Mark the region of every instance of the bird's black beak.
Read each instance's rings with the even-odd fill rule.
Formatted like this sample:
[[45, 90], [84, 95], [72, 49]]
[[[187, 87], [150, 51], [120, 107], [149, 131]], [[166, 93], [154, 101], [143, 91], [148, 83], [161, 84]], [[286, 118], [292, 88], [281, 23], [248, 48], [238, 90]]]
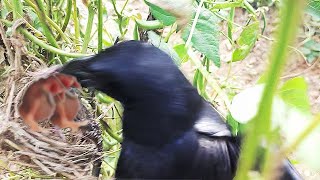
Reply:
[[83, 70], [83, 67], [87, 64], [86, 62], [91, 60], [94, 56], [94, 55], [90, 56], [87, 56], [79, 58], [74, 59], [71, 61], [67, 63], [60, 68], [60, 73], [69, 74], [69, 75], [73, 75], [75, 76], [79, 71]]
[[89, 62], [96, 56], [93, 55], [91, 56], [89, 56], [78, 58], [75, 59], [62, 66], [59, 71], [61, 73], [71, 75], [75, 77], [76, 77], [80, 84], [84, 87], [88, 87], [92, 86], [91, 83], [94, 78], [92, 74], [89, 72], [88, 71]]

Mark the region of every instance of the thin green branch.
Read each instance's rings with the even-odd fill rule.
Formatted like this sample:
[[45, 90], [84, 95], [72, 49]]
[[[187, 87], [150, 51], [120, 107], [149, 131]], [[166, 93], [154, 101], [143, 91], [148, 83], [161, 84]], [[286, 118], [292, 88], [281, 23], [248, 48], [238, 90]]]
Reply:
[[[228, 110], [230, 107], [230, 101], [228, 97], [225, 93], [220, 87], [217, 81], [212, 78], [210, 74], [206, 69], [201, 63], [198, 59], [196, 54], [193, 52], [191, 48], [188, 48], [188, 52], [187, 52], [190, 58], [190, 60], [195, 66], [202, 74], [203, 76], [207, 81], [208, 85], [210, 85], [218, 95], [219, 96], [221, 97], [225, 104]], [[225, 116], [224, 114], [223, 116]]]
[[227, 21], [228, 27], [228, 38], [232, 41], [230, 41], [232, 45], [233, 38], [232, 36], [233, 30], [233, 26], [232, 22], [234, 22], [235, 9], [234, 7], [230, 9], [228, 23]]
[[247, 0], [243, 0], [243, 5], [249, 12], [250, 13], [255, 16], [254, 17], [255, 19], [257, 17], [257, 15], [254, 8], [249, 4]]
[[204, 2], [204, 0], [201, 0], [197, 8], [196, 14], [194, 18], [193, 23], [191, 28], [190, 33], [186, 42], [186, 45], [185, 43], [186, 48], [189, 48], [192, 38], [197, 22], [199, 18], [202, 6]]
[[292, 143], [283, 150], [283, 154], [287, 156], [295, 150], [297, 149], [297, 148], [303, 141], [309, 135], [319, 126], [320, 122], [320, 114], [317, 114], [312, 121], [309, 126], [302, 131]]
[[[66, 32], [65, 31], [69, 23], [71, 15], [72, 9], [72, 0], [67, 0], [67, 6], [66, 13], [62, 28], [61, 27], [62, 32]], [[59, 40], [61, 36], [60, 34], [59, 34], [56, 39]]]
[[116, 3], [115, 0], [111, 0], [111, 2], [113, 6], [115, 12], [119, 19], [121, 19], [119, 18], [123, 16], [118, 12], [118, 11], [116, 7]]
[[22, 1], [20, 0], [13, 0], [13, 19], [15, 19], [15, 20], [23, 17], [23, 8]]
[[[49, 45], [41, 40], [32, 35], [32, 34], [25, 29], [21, 27], [18, 27], [17, 30], [22, 33], [25, 37], [41, 47], [53, 53], [64, 56], [68, 57], [77, 58], [86, 56], [89, 54], [74, 53], [66, 52], [62, 50]], [[12, 22], [5, 20], [1, 20], [2, 22], [8, 26], [12, 26], [13, 24]]]
[[230, 101], [228, 97], [223, 91], [218, 84], [213, 78], [210, 78], [210, 74], [197, 59], [199, 59], [197, 57], [191, 49], [190, 46], [192, 37], [198, 20], [204, 0], [201, 0], [198, 6], [196, 14], [194, 18], [193, 23], [191, 28], [190, 33], [186, 42], [185, 47], [187, 48], [188, 52], [188, 54], [192, 63], [193, 63], [202, 74], [205, 79], [206, 79], [208, 84], [212, 87], [223, 100], [228, 109], [229, 109], [230, 105]]
[[103, 37], [102, 38], [103, 30], [103, 19], [102, 0], [98, 0], [98, 52], [102, 51], [102, 47]]
[[217, 12], [213, 12], [216, 16], [224, 20], [228, 23], [230, 23], [236, 26], [243, 28], [243, 26], [234, 22], [233, 22], [228, 19], [227, 19], [218, 13]]
[[128, 3], [129, 0], [126, 0], [126, 1], [122, 8], [120, 12], [120, 14], [123, 14], [123, 12]]
[[[60, 36], [68, 43], [72, 42], [71, 41], [63, 32], [60, 28], [59, 25], [58, 25], [52, 20], [51, 19], [48, 15], [45, 15], [45, 18], [50, 25], [53, 26], [54, 30], [55, 28], [56, 30], [59, 34], [59, 36]], [[40, 11], [36, 5], [31, 2], [31, 0], [25, 0], [25, 1], [27, 4], [28, 5], [32, 7], [36, 12], [39, 12]]]
[[[244, 140], [242, 148], [242, 152], [240, 156], [238, 169], [235, 180], [247, 180], [249, 172], [253, 166], [257, 155], [257, 149], [262, 139], [266, 139], [268, 144], [270, 141], [271, 117], [271, 108], [273, 100], [274, 95], [276, 91], [280, 76], [286, 62], [288, 53], [287, 48], [293, 41], [295, 37], [297, 29], [298, 21], [301, 10], [301, 4], [304, 0], [299, 0], [294, 3], [293, 4], [290, 0], [286, 0], [283, 5], [282, 10], [281, 23], [279, 24], [277, 38], [275, 38], [280, 40], [275, 42], [270, 53], [270, 64], [266, 74], [267, 74], [266, 84], [256, 117], [253, 118], [251, 126], [248, 131]], [[263, 167], [270, 168], [267, 161]], [[264, 157], [269, 157], [268, 153], [266, 153]], [[264, 172], [263, 175], [267, 175]], [[269, 172], [269, 170], [264, 170]]]
[[[44, 6], [42, 0], [36, 0], [36, 5], [37, 7], [36, 12], [41, 23], [41, 25], [44, 31], [44, 33], [46, 37], [50, 44], [56, 48], [59, 48], [59, 46], [56, 41], [50, 29], [47, 24], [45, 17], [45, 11]], [[63, 63], [67, 61], [66, 60], [63, 56], [60, 56], [61, 60]], [[59, 63], [58, 60], [57, 63]]]
[[89, 42], [91, 39], [91, 34], [93, 23], [93, 21], [95, 13], [93, 3], [89, 3], [88, 6], [88, 18], [85, 34], [83, 42], [82, 51], [80, 52], [85, 53], [86, 53], [88, 46]]
[[113, 131], [104, 120], [100, 120], [100, 123], [105, 131], [113, 138], [120, 143], [123, 141], [123, 138], [114, 132]]
[[77, 5], [76, 0], [73, 0], [73, 17], [74, 25], [75, 37], [75, 41], [76, 47], [78, 47], [80, 38], [80, 26], [79, 22], [78, 17]]

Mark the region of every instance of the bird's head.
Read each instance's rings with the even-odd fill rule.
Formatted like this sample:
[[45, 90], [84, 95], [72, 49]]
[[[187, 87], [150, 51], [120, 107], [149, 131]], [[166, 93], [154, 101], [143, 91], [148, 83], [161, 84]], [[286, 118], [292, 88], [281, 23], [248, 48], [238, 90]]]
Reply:
[[136, 41], [126, 41], [111, 47], [96, 55], [75, 60], [70, 62], [64, 66], [61, 72], [75, 76], [83, 87], [91, 87], [101, 91], [120, 101], [124, 104], [128, 104], [138, 102], [136, 101], [143, 102], [150, 100], [150, 98], [163, 99], [169, 98], [174, 95], [179, 95], [184, 96], [184, 92], [193, 93], [197, 92], [195, 90], [186, 79], [168, 55], [159, 49], [147, 43]]
[[[164, 143], [184, 132], [187, 129], [192, 128], [194, 122], [202, 105], [202, 99], [197, 92], [181, 72], [168, 55], [159, 49], [147, 43], [136, 41], [129, 41], [120, 43], [101, 52], [96, 55], [78, 60], [71, 61], [63, 67], [61, 72], [67, 74], [75, 76], [83, 87], [90, 87], [96, 89], [105, 93], [119, 101], [124, 105], [124, 111], [123, 126], [125, 135], [136, 141], [141, 143], [158, 144]], [[149, 137], [144, 137], [146, 132]]]

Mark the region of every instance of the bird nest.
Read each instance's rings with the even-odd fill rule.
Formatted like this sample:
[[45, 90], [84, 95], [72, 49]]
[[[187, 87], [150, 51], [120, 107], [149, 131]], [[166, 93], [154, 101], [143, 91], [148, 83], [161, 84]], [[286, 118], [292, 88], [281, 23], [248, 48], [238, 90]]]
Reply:
[[45, 122], [41, 125], [53, 131], [46, 135], [30, 131], [22, 122], [17, 110], [18, 105], [26, 88], [40, 76], [50, 72], [45, 63], [28, 52], [24, 43], [24, 39], [17, 33], [13, 30], [12, 37], [7, 37], [0, 21], [0, 72], [2, 74], [0, 77], [1, 84], [0, 89], [0, 180], [12, 175], [22, 178], [30, 177], [33, 178], [64, 177], [70, 179], [88, 179], [94, 176], [98, 176], [101, 163], [101, 155], [102, 147], [100, 138], [101, 134], [99, 127], [93, 120], [93, 116], [87, 108], [83, 105], [78, 114], [76, 120], [91, 120], [91, 123], [76, 134], [72, 133], [67, 130], [56, 130], [49, 122]]

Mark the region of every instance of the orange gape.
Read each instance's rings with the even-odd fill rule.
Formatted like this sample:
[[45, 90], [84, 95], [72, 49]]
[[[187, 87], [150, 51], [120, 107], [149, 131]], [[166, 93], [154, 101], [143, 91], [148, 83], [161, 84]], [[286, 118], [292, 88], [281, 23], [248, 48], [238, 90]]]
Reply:
[[51, 120], [53, 124], [58, 126], [61, 128], [65, 128], [70, 127], [74, 131], [78, 130], [79, 127], [87, 124], [87, 121], [81, 122], [77, 122], [73, 121], [79, 111], [80, 105], [78, 98], [69, 91], [70, 87], [80, 88], [81, 86], [73, 76], [57, 73], [45, 78], [41, 79], [35, 82], [29, 86], [24, 95], [21, 103], [18, 110], [21, 117], [31, 130], [36, 131], [47, 131], [41, 127], [37, 124], [47, 119]]

